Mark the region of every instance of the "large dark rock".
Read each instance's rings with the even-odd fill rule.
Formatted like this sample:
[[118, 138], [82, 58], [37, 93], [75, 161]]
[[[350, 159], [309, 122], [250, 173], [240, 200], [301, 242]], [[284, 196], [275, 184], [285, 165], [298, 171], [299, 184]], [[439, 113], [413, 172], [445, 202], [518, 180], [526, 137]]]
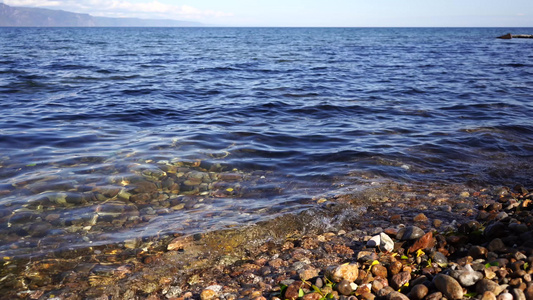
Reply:
[[497, 38], [502, 39], [522, 38], [533, 38], [533, 35], [525, 34], [511, 35], [513, 34], [509, 33], [502, 36], [497, 37]]
[[502, 36], [497, 37], [497, 38], [502, 39], [512, 39], [512, 35], [513, 34], [509, 33], [507, 34], [506, 34]]

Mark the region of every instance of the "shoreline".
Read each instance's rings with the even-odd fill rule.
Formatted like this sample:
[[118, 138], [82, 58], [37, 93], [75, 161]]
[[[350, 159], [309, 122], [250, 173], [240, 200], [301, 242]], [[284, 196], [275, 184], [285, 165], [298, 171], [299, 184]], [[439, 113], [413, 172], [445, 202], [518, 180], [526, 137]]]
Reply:
[[[325, 282], [326, 270], [334, 266], [358, 262], [359, 254], [367, 250], [366, 243], [372, 237], [384, 232], [394, 238], [398, 230], [406, 226], [417, 226], [426, 233], [434, 232], [436, 236], [444, 237], [444, 233], [459, 233], [462, 227], [480, 217], [483, 207], [494, 206], [504, 213], [504, 207], [497, 205], [503, 193], [522, 198], [522, 203], [531, 198], [531, 194], [508, 193], [508, 189], [465, 190], [464, 186], [449, 186], [439, 185], [426, 187], [391, 184], [384, 187], [337, 196], [297, 215], [288, 214], [253, 225], [189, 236], [174, 237], [151, 242], [149, 247], [119, 249], [115, 247], [101, 247], [90, 249], [92, 254], [85, 253], [86, 257], [75, 257], [82, 252], [65, 253], [41, 261], [27, 262], [23, 274], [4, 274], [3, 292], [8, 297], [47, 299], [53, 296], [59, 299], [77, 299], [107, 297], [117, 298], [160, 299], [212, 299], [205, 296], [213, 291], [213, 298], [228, 299], [260, 298], [272, 299], [279, 291], [280, 284], [298, 281], [303, 274], [307, 281], [320, 279]], [[390, 260], [390, 255], [382, 253], [378, 248], [375, 252], [377, 259]], [[4, 270], [15, 269], [16, 262], [4, 260]], [[488, 213], [487, 219], [497, 217], [494, 212]], [[360, 264], [357, 269], [364, 270], [369, 266]], [[419, 259], [410, 254], [409, 260]]]

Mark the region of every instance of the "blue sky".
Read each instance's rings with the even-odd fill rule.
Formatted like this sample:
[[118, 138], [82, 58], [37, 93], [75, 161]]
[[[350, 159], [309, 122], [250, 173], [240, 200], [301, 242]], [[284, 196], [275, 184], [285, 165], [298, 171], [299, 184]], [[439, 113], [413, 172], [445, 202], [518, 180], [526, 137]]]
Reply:
[[19, 0], [0, 0], [6, 4], [16, 6], [27, 6], [66, 10], [99, 16], [122, 17], [162, 18], [197, 21], [207, 24], [226, 26], [320, 26], [363, 27], [416, 26], [507, 27], [533, 27], [533, 0], [372, 0], [221, 0]]

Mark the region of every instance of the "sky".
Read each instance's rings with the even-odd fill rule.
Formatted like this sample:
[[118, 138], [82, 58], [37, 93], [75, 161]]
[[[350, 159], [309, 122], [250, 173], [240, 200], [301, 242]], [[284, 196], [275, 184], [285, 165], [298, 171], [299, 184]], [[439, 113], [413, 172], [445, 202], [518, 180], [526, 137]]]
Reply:
[[59, 9], [81, 13], [88, 13], [94, 16], [119, 17], [135, 17], [155, 19], [171, 19], [202, 22], [207, 25], [220, 26], [263, 26], [316, 27], [533, 27], [533, 0], [357, 0], [0, 0], [7, 5]]

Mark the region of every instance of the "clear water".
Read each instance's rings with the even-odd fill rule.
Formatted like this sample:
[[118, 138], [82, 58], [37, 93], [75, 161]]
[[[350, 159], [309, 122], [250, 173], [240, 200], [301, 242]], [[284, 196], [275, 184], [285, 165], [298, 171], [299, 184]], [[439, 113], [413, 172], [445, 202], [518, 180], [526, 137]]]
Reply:
[[389, 28], [0, 28], [0, 252], [4, 255], [22, 256], [90, 245], [126, 242], [134, 238], [173, 233], [194, 233], [248, 223], [309, 207], [312, 198], [334, 193], [339, 185], [359, 185], [386, 180], [405, 182], [449, 182], [475, 185], [533, 183], [533, 40], [498, 40], [494, 37], [507, 33], [533, 33], [531, 28], [477, 28], [473, 29]]

